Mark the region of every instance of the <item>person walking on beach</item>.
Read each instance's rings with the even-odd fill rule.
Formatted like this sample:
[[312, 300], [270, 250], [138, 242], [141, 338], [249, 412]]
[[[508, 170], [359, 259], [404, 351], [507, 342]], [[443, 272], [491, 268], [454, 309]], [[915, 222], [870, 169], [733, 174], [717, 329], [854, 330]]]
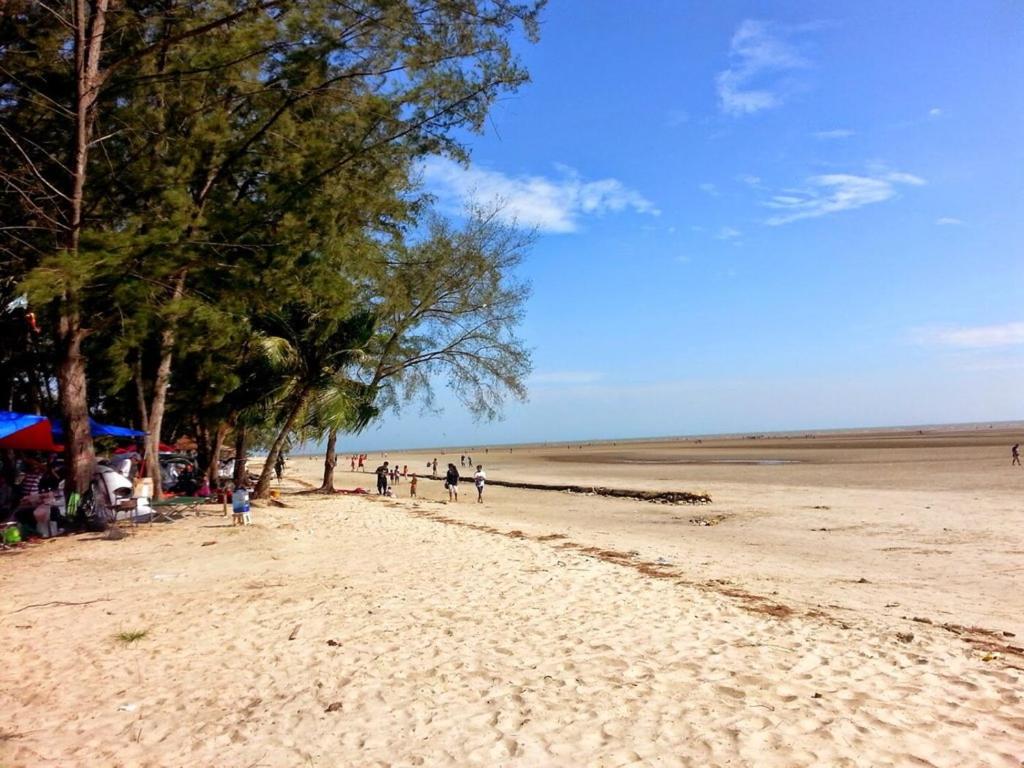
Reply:
[[432, 465], [432, 475], [435, 479], [437, 476], [437, 461], [436, 456], [433, 460]]
[[1011, 461], [1011, 466], [1016, 465], [1021, 467], [1020, 454], [1020, 445], [1021, 444], [1017, 443], [1012, 446], [1011, 451], [1012, 460]]
[[417, 498], [417, 475], [414, 473], [411, 478], [410, 483], [410, 498]]
[[445, 481], [445, 487], [449, 493], [449, 501], [458, 501], [458, 485], [460, 477], [458, 470], [453, 463], [449, 463]]
[[486, 481], [486, 476], [482, 465], [477, 465], [475, 474], [474, 475], [474, 481], [478, 496], [477, 502], [482, 504], [482, 497]]
[[377, 487], [378, 495], [386, 495], [388, 487], [388, 476], [389, 472], [388, 463], [386, 461], [376, 469], [377, 481]]
[[360, 472], [365, 472], [365, 454], [360, 454], [358, 458], [358, 468]]
[[285, 458], [282, 452], [277, 457], [274, 467], [276, 478], [279, 484], [282, 479], [285, 466]]

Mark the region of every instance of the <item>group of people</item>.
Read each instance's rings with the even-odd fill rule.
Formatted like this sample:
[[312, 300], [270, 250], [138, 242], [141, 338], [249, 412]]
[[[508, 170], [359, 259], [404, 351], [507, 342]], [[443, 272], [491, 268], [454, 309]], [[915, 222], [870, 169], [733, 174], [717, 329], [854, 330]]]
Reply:
[[[458, 490], [459, 482], [461, 478], [458, 470], [453, 463], [449, 463], [445, 479], [445, 488], [449, 493], [449, 500], [458, 502]], [[477, 465], [473, 480], [478, 495], [477, 502], [482, 504], [484, 488], [486, 484], [486, 474], [483, 469], [483, 465]]]
[[55, 453], [48, 458], [28, 456], [0, 463], [0, 524], [15, 522], [24, 530], [32, 532], [45, 529], [49, 536], [50, 526], [63, 528], [66, 524], [62, 517], [63, 495], [60, 489], [63, 478], [63, 467]]
[[[397, 486], [401, 478], [408, 476], [408, 465], [404, 465], [401, 471], [399, 471], [398, 465], [390, 466], [389, 461], [384, 461], [381, 465], [376, 468], [375, 473], [377, 477], [377, 487], [378, 495], [394, 496], [393, 486]], [[418, 481], [417, 475], [413, 473], [410, 482], [410, 496], [415, 499]]]
[[[399, 483], [400, 477], [408, 477], [408, 465], [403, 465], [401, 473], [398, 469], [398, 465], [391, 466], [389, 461], [385, 461], [374, 470], [377, 478], [377, 494], [384, 496], [393, 496], [395, 492], [394, 487]], [[460, 474], [454, 463], [449, 463], [445, 476], [444, 486], [449, 495], [449, 501], [458, 501], [458, 491], [461, 478]], [[477, 491], [477, 502], [482, 504], [484, 490], [486, 483], [486, 475], [482, 464], [476, 466], [476, 470], [473, 476], [474, 485]], [[413, 472], [410, 479], [410, 498], [417, 498], [418, 476]], [[436, 478], [437, 458], [431, 462], [427, 462], [427, 466], [431, 471]]]

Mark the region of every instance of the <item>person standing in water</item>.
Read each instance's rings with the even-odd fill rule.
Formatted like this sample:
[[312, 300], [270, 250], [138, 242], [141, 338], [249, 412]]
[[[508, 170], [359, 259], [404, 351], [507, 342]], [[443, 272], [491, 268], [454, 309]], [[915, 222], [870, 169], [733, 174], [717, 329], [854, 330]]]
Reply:
[[482, 503], [482, 497], [486, 481], [486, 474], [483, 469], [483, 465], [477, 465], [475, 474], [474, 475], [474, 482], [478, 495], [477, 503]]

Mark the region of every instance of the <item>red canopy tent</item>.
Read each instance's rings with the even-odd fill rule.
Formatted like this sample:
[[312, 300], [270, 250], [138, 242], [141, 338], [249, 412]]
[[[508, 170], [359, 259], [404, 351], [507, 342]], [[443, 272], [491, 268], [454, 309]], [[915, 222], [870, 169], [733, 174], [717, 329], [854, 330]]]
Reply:
[[0, 412], [0, 448], [28, 451], [53, 452], [60, 452], [64, 450], [63, 446], [54, 442], [51, 423], [45, 417], [7, 412]]

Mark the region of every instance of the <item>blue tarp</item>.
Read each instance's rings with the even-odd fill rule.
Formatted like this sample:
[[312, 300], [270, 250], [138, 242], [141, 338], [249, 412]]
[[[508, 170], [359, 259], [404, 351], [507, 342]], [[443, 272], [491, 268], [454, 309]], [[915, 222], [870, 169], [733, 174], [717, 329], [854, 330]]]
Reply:
[[[41, 422], [47, 421], [46, 417], [0, 410], [0, 441], [24, 430], [36, 426]], [[103, 424], [90, 418], [90, 430], [93, 437], [136, 438], [145, 436], [145, 432], [119, 426]], [[53, 442], [59, 443], [63, 441], [63, 430], [58, 421], [50, 421]]]
[[[125, 427], [102, 424], [90, 418], [90, 432], [93, 437], [109, 437], [124, 438], [145, 437], [145, 432], [135, 430]], [[63, 429], [55, 420], [52, 424], [54, 440], [59, 442], [63, 437]]]

